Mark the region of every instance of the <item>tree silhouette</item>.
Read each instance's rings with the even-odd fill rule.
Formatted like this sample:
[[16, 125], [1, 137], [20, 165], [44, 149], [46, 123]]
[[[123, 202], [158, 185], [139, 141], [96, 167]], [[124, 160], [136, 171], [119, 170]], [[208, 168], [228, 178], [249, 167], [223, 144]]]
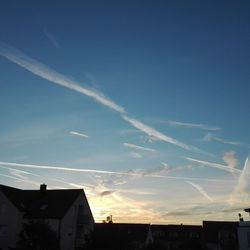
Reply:
[[56, 235], [56, 232], [51, 229], [51, 228], [46, 222], [42, 221], [30, 221], [27, 223], [23, 224], [23, 226], [20, 234], [19, 237], [18, 245], [19, 249], [28, 250], [58, 250], [60, 249], [59, 245], [59, 241]]

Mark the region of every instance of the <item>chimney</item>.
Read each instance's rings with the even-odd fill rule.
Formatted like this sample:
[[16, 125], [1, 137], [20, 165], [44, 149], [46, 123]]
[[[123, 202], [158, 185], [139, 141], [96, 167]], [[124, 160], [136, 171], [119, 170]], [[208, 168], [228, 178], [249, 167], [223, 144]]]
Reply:
[[42, 193], [46, 192], [47, 186], [46, 184], [41, 184], [40, 186], [40, 190]]

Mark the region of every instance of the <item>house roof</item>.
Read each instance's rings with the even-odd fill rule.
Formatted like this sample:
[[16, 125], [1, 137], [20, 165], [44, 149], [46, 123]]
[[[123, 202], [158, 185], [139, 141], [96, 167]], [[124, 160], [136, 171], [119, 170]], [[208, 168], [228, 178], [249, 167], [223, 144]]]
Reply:
[[151, 230], [155, 230], [159, 229], [164, 230], [184, 230], [182, 229], [189, 231], [198, 231], [202, 229], [202, 226], [200, 225], [184, 225], [182, 224], [178, 225], [172, 224], [164, 225], [158, 224], [160, 225], [154, 224], [152, 225], [151, 226]]
[[73, 189], [51, 190], [23, 190], [3, 185], [0, 185], [0, 189], [4, 194], [13, 204], [19, 211], [24, 212], [24, 216], [27, 218], [62, 218], [76, 199], [82, 191], [84, 195], [83, 189]]
[[250, 208], [247, 208], [243, 210], [246, 211], [244, 212], [250, 213]]

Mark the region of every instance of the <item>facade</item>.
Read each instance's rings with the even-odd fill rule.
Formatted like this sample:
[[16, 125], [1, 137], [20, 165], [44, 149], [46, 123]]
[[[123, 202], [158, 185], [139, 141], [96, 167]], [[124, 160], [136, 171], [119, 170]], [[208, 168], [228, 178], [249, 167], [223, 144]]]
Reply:
[[[250, 250], [250, 221], [243, 221], [243, 219], [240, 220], [238, 230], [239, 246], [239, 250]], [[248, 208], [244, 210], [244, 211], [250, 214], [250, 208]]]
[[239, 224], [238, 230], [239, 246], [239, 250], [250, 250], [250, 221], [240, 221]]
[[46, 185], [40, 185], [40, 190], [23, 190], [1, 185], [0, 186], [0, 249], [5, 250], [16, 247], [23, 224], [32, 221], [42, 221], [48, 224], [50, 227], [56, 234], [59, 240], [61, 250], [70, 250], [81, 249], [84, 245], [87, 237], [93, 231], [94, 221], [88, 202], [83, 189], [47, 190]]

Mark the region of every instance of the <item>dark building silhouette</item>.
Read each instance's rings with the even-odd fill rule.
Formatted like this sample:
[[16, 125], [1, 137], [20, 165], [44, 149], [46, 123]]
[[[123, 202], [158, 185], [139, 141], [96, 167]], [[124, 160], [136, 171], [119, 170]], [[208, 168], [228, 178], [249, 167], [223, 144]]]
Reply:
[[83, 189], [70, 189], [48, 190], [45, 184], [41, 184], [40, 190], [23, 190], [2, 185], [0, 185], [0, 249], [7, 250], [7, 249], [16, 247], [23, 224], [32, 221], [44, 221], [49, 225], [51, 229], [55, 231], [60, 243], [61, 250], [71, 250], [83, 247], [86, 242], [86, 237], [93, 231], [94, 221], [88, 202]]
[[191, 250], [201, 249], [202, 247], [202, 228], [201, 226], [189, 225], [151, 225], [151, 230], [153, 241], [153, 245], [159, 249], [182, 249]]
[[239, 250], [238, 245], [239, 247], [238, 240], [238, 233], [237, 231], [239, 222], [216, 221], [203, 221], [203, 232], [206, 249], [211, 250], [209, 249], [214, 250], [218, 249], [223, 250]]
[[92, 243], [90, 249], [95, 249], [124, 250], [143, 249], [147, 244], [147, 239], [150, 226], [149, 224], [137, 224], [115, 223], [96, 223], [94, 227], [94, 232], [92, 238]]

